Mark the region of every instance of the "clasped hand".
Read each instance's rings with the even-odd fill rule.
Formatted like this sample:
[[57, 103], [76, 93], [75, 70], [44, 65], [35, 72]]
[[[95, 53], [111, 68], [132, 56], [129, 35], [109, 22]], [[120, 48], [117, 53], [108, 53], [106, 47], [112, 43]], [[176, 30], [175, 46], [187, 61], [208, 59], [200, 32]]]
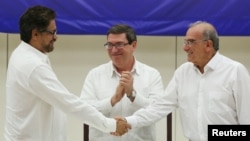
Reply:
[[117, 136], [121, 136], [126, 133], [127, 133], [130, 128], [131, 130], [131, 125], [128, 124], [125, 118], [120, 117], [116, 116], [118, 117], [115, 117], [116, 122], [117, 120], [116, 132], [111, 132], [111, 134]]
[[[111, 101], [111, 105], [113, 106], [118, 102], [121, 100], [125, 93], [130, 94], [132, 94], [131, 93], [133, 89], [133, 77], [131, 73], [127, 71], [123, 71], [125, 72], [122, 72], [120, 82], [118, 86], [117, 87], [115, 95], [112, 97]], [[125, 118], [123, 118], [118, 116], [113, 118], [117, 121], [116, 132], [111, 132], [111, 134], [117, 136], [121, 136], [126, 133], [127, 133], [130, 128], [131, 130], [131, 125], [128, 124]]]

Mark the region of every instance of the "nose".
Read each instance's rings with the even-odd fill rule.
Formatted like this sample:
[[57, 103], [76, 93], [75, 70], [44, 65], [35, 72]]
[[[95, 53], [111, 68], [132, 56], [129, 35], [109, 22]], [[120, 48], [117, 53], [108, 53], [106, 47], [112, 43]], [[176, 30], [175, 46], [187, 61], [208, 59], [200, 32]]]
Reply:
[[191, 48], [187, 45], [185, 43], [183, 46], [183, 50], [186, 51], [187, 51]]
[[118, 50], [119, 49], [115, 46], [112, 46], [111, 52], [112, 51], [113, 52], [117, 52]]
[[53, 35], [53, 40], [56, 41], [58, 37], [57, 35]]

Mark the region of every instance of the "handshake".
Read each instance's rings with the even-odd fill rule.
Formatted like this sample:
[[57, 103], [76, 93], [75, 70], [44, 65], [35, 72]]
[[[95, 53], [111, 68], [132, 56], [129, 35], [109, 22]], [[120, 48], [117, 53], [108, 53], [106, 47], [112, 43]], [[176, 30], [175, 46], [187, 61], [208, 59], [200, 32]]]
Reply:
[[111, 135], [117, 136], [121, 136], [126, 133], [127, 133], [130, 128], [131, 130], [131, 125], [128, 124], [125, 118], [119, 117], [115, 117], [116, 122], [117, 120], [116, 132], [111, 132]]
[[[120, 82], [117, 87], [116, 90], [115, 94], [112, 96], [111, 101], [111, 105], [113, 106], [121, 100], [124, 96], [125, 95], [127, 95], [128, 98], [131, 97], [131, 94], [133, 90], [133, 77], [130, 71], [123, 71], [121, 75]], [[131, 125], [128, 124], [125, 118], [116, 116], [115, 119], [117, 121], [116, 132], [111, 132], [111, 134], [117, 136], [121, 136], [126, 133], [127, 133], [130, 128], [131, 130]], [[129, 99], [133, 102], [134, 99]]]

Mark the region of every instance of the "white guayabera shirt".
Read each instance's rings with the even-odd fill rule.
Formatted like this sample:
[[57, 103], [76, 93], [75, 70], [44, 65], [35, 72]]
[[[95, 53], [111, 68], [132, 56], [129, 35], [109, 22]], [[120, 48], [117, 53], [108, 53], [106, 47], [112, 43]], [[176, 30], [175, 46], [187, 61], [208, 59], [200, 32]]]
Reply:
[[[120, 80], [120, 75], [113, 66], [112, 61], [109, 61], [108, 63], [98, 66], [90, 71], [87, 76], [84, 83], [81, 95], [82, 100], [83, 99], [92, 105], [106, 116], [108, 117], [123, 116], [123, 117], [131, 115], [138, 110], [147, 106], [151, 103], [155, 101], [155, 97], [158, 95], [162, 95], [164, 91], [163, 85], [160, 73], [156, 69], [149, 66], [138, 61], [136, 61], [131, 72], [133, 76], [133, 87], [136, 92], [136, 97], [132, 103], [126, 95], [117, 103], [112, 108], [111, 102], [111, 98], [115, 93], [115, 92]], [[90, 136], [89, 134], [90, 141], [155, 141], [155, 124], [151, 124], [140, 128], [136, 128], [131, 130], [127, 133], [120, 137], [113, 136], [107, 133], [104, 133], [94, 128], [90, 128]]]
[[66, 141], [66, 117], [65, 112], [72, 114], [88, 124], [105, 132], [114, 132], [116, 128], [116, 121], [105, 117], [83, 101], [81, 101], [79, 97], [69, 92], [57, 78], [50, 65], [49, 60], [47, 55], [39, 51], [25, 42], [21, 42], [19, 46], [13, 51], [9, 62], [7, 75], [6, 88], [7, 93], [6, 95], [7, 99], [6, 106], [6, 123], [4, 136], [6, 141]]
[[203, 75], [191, 62], [184, 63], [177, 69], [172, 79], [168, 85], [163, 96], [155, 103], [151, 105], [146, 109], [138, 111], [135, 115], [126, 118], [128, 122], [134, 127], [138, 127], [145, 126], [145, 124], [151, 124], [156, 120], [165, 116], [178, 107], [180, 114], [181, 122], [185, 136], [192, 141], [207, 141], [207, 129], [209, 124], [250, 124], [250, 114], [249, 110], [250, 104], [250, 78], [248, 70], [241, 64], [222, 55], [220, 55], [218, 51], [215, 56], [211, 59], [205, 67]]

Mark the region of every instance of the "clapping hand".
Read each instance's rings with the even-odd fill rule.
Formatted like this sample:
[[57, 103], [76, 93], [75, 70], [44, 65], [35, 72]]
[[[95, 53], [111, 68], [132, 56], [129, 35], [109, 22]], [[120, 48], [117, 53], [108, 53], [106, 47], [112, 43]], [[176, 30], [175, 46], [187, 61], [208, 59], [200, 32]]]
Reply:
[[123, 71], [121, 75], [120, 84], [121, 85], [124, 87], [125, 91], [125, 93], [128, 95], [126, 96], [130, 96], [133, 90], [133, 76], [131, 72], [127, 71]]
[[117, 103], [123, 98], [125, 91], [123, 86], [119, 84], [117, 85], [119, 86], [117, 86], [115, 94], [112, 96], [111, 101], [111, 105], [113, 106]]

